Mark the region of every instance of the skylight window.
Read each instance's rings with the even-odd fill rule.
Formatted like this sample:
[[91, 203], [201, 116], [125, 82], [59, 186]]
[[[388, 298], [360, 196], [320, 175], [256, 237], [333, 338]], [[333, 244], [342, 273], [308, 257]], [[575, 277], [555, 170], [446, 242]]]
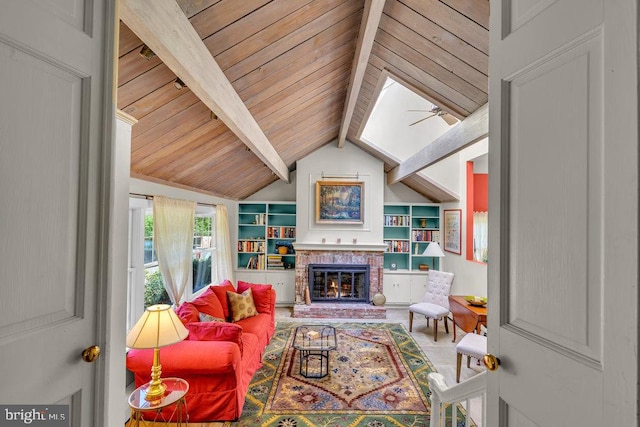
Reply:
[[427, 99], [421, 96], [404, 85], [397, 79], [387, 76], [360, 137], [361, 140], [376, 147], [394, 157], [399, 161], [405, 160], [423, 148], [458, 123], [457, 119]]

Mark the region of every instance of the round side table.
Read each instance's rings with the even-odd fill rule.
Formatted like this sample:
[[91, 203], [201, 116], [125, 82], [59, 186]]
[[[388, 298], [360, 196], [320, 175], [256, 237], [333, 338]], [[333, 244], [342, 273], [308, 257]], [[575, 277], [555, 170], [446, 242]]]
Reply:
[[[187, 426], [188, 422], [188, 415], [185, 397], [189, 388], [188, 382], [180, 378], [173, 378], [162, 378], [162, 382], [166, 387], [165, 395], [159, 400], [150, 402], [145, 399], [148, 383], [141, 386], [134, 390], [129, 397], [128, 403], [131, 408], [131, 422], [130, 427], [138, 427], [145, 424], [145, 421], [164, 422], [166, 426], [171, 422], [177, 426]], [[162, 414], [162, 410], [172, 405], [175, 406], [171, 415], [167, 418]], [[153, 413], [145, 419], [142, 413]]]

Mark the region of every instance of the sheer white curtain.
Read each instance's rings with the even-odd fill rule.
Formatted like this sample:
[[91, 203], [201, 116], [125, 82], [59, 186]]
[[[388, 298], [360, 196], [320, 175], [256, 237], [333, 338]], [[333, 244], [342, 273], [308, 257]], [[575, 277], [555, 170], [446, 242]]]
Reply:
[[482, 262], [487, 262], [488, 252], [488, 212], [474, 212], [473, 217], [474, 250], [474, 260]]
[[216, 262], [215, 275], [215, 282], [220, 283], [227, 278], [234, 284], [231, 254], [231, 248], [227, 207], [224, 205], [216, 205], [215, 222], [216, 248], [215, 264]]
[[192, 257], [194, 222], [196, 202], [172, 199], [161, 196], [154, 196], [153, 202], [154, 220], [154, 239], [156, 244], [158, 264], [168, 294], [173, 304], [178, 305], [182, 300], [192, 272]]

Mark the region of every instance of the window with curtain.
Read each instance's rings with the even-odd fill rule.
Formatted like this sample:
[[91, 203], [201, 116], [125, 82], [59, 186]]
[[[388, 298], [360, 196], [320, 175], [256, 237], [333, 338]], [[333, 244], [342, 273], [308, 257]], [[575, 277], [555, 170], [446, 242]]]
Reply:
[[486, 263], [488, 260], [488, 212], [473, 212], [473, 246], [474, 244], [473, 252], [474, 260], [477, 261]]
[[[162, 277], [158, 265], [156, 247], [154, 239], [154, 225], [152, 201], [138, 198], [130, 198], [129, 251], [128, 299], [127, 316], [127, 327], [131, 327], [149, 305], [163, 303], [172, 304], [165, 289]], [[185, 294], [188, 300], [195, 293], [213, 282], [211, 277], [216, 277], [216, 259], [215, 206], [197, 205], [194, 226], [192, 254], [193, 269], [191, 285], [187, 287]]]
[[193, 251], [193, 272], [192, 293], [196, 292], [212, 283], [212, 273], [215, 266], [213, 262], [214, 251], [215, 247], [214, 221], [214, 211], [203, 214], [196, 214], [194, 226]]
[[[212, 273], [215, 267], [214, 259], [215, 239], [214, 229], [215, 219], [215, 209], [209, 206], [198, 205], [196, 209], [196, 216], [194, 222], [194, 230], [192, 256], [193, 267], [192, 284], [186, 293], [187, 298], [201, 289], [211, 284]], [[170, 300], [164, 286], [155, 254], [155, 245], [153, 241], [153, 213], [150, 209], [145, 217], [145, 308], [150, 305], [163, 303], [171, 304]], [[150, 262], [146, 264], [147, 250], [149, 246], [153, 247], [149, 254]], [[147, 241], [152, 242], [150, 246]]]

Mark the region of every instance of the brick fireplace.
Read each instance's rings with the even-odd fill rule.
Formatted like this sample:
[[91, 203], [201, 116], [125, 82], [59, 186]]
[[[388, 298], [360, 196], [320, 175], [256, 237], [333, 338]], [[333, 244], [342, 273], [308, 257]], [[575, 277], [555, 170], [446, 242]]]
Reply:
[[309, 264], [308, 269], [310, 295], [311, 301], [326, 302], [341, 302], [345, 303], [352, 302], [370, 302], [369, 293], [369, 274], [370, 266], [366, 264]]
[[[296, 243], [295, 292], [295, 303], [292, 317], [309, 318], [356, 318], [360, 319], [375, 318], [386, 318], [386, 308], [371, 304], [371, 298], [378, 292], [383, 293], [383, 257], [384, 245], [313, 245]], [[309, 265], [318, 265], [327, 266], [334, 265], [343, 268], [350, 265], [355, 266], [368, 266], [368, 282], [369, 290], [366, 299], [358, 302], [342, 301], [312, 301], [310, 305], [305, 304], [305, 289], [309, 289]]]

